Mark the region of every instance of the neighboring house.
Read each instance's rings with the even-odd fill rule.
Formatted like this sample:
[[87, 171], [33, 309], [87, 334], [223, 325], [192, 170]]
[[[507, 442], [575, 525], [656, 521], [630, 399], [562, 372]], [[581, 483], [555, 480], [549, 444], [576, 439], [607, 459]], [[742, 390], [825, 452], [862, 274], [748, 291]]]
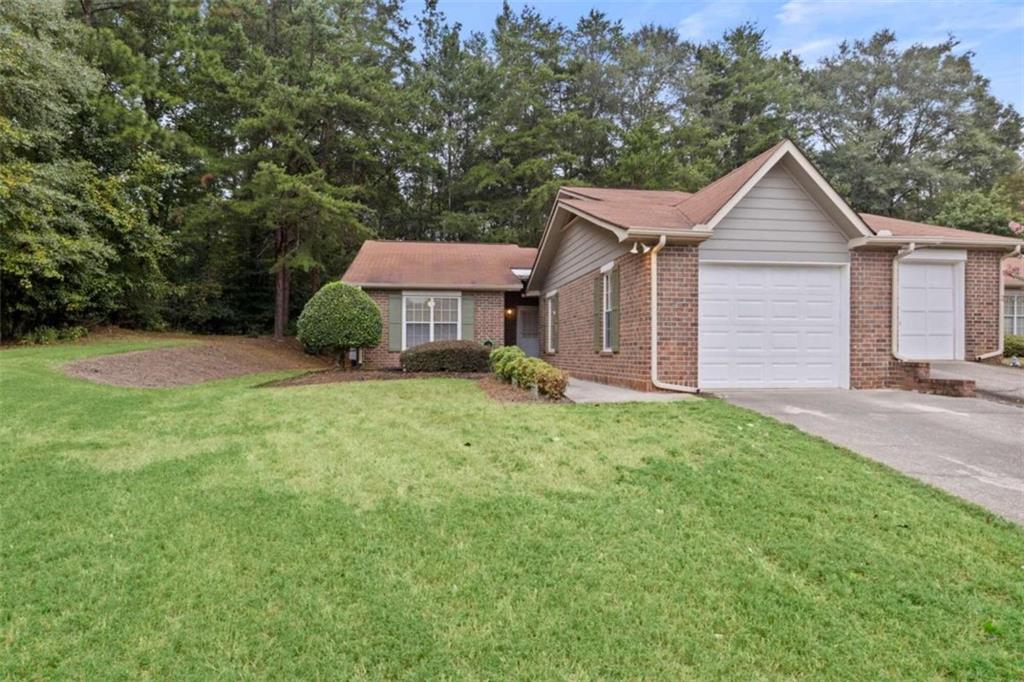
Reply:
[[439, 340], [468, 339], [500, 345], [537, 346], [537, 300], [523, 297], [524, 284], [536, 255], [536, 249], [506, 244], [475, 244], [370, 240], [365, 242], [343, 277], [343, 281], [363, 287], [380, 308], [384, 324], [380, 346], [362, 351], [364, 364], [376, 367], [398, 367], [400, 351], [425, 342]]
[[1024, 258], [1016, 256], [1005, 260], [1003, 266], [1004, 302], [1004, 330], [1006, 334], [1024, 335]]
[[[475, 325], [460, 336], [508, 344], [539, 336], [539, 355], [577, 377], [638, 388], [703, 389], [793, 387], [878, 387], [903, 385], [933, 359], [988, 359], [999, 349], [1001, 261], [1021, 240], [853, 212], [791, 141], [782, 142], [696, 193], [568, 187], [559, 191], [537, 251], [506, 245], [481, 245], [367, 242], [342, 279], [369, 290], [387, 319], [388, 339], [365, 355], [368, 364], [395, 364], [395, 352], [429, 336], [422, 320], [432, 315], [436, 325], [438, 300], [475, 296]], [[540, 325], [534, 333], [527, 331], [535, 322], [540, 302]], [[447, 338], [458, 331], [458, 324], [443, 331]]]

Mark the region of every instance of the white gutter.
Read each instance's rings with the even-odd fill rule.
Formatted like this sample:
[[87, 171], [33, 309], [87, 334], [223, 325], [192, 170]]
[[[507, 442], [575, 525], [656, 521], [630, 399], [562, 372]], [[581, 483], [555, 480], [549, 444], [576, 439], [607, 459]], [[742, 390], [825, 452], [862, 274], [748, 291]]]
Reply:
[[893, 259], [892, 272], [891, 313], [891, 355], [902, 362], [917, 362], [917, 360], [907, 357], [899, 353], [899, 268], [900, 262], [913, 253], [916, 249], [916, 243], [912, 242], [905, 248], [900, 250]]
[[651, 379], [653, 385], [657, 388], [664, 390], [689, 393], [700, 393], [700, 388], [663, 382], [658, 379], [658, 318], [657, 255], [666, 246], [667, 238], [663, 233], [651, 251], [651, 264], [650, 271], [651, 285], [650, 289], [651, 301], [650, 307], [651, 311]]
[[[976, 356], [976, 361], [983, 361], [995, 357], [1004, 355], [1005, 349], [1005, 281], [1002, 268], [1002, 261], [1000, 261], [999, 276], [999, 322], [998, 345], [997, 350]], [[1016, 257], [1021, 255], [1022, 246], [1018, 245], [1010, 257]]]

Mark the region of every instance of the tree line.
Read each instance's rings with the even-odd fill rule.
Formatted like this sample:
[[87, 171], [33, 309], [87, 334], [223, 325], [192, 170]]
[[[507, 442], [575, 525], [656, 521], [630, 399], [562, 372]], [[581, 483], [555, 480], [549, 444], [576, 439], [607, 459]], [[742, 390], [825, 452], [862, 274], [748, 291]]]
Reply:
[[339, 276], [365, 238], [536, 243], [557, 186], [578, 184], [694, 191], [785, 137], [796, 140], [855, 209], [1005, 234], [1023, 212], [1022, 119], [1012, 106], [999, 101], [953, 37], [938, 44], [901, 48], [890, 31], [838, 45], [834, 53], [812, 65], [787, 52], [774, 53], [758, 26], [743, 24], [708, 42], [686, 42], [672, 29], [651, 24], [634, 31], [594, 10], [567, 27], [534, 10], [503, 8], [488, 33], [466, 32], [428, 1], [413, 21], [405, 20], [399, 0], [5, 0], [0, 5], [0, 334], [17, 337], [37, 328], [99, 323], [235, 332], [285, 331], [290, 317], [325, 280]]

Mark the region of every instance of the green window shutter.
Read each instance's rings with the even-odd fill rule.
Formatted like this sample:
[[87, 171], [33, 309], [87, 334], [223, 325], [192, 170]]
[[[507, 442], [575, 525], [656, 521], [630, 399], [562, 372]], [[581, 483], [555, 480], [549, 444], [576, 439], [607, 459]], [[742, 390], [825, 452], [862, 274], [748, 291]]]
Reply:
[[611, 316], [610, 328], [611, 346], [612, 352], [619, 352], [619, 340], [620, 298], [619, 294], [620, 290], [620, 274], [618, 268], [614, 268], [610, 273], [611, 299]]
[[402, 314], [403, 298], [401, 294], [393, 294], [388, 296], [388, 318], [389, 322], [388, 331], [388, 351], [402, 351]]
[[470, 296], [463, 296], [461, 299], [461, 340], [475, 340], [475, 300]]
[[559, 327], [559, 316], [558, 295], [557, 293], [549, 299], [549, 304], [552, 308], [552, 316], [551, 333], [552, 337], [550, 345], [554, 352], [558, 353], [558, 341], [559, 337], [558, 333]]
[[601, 352], [603, 345], [602, 340], [603, 276], [600, 272], [594, 281], [594, 289], [593, 293], [594, 307], [593, 344], [594, 352]]

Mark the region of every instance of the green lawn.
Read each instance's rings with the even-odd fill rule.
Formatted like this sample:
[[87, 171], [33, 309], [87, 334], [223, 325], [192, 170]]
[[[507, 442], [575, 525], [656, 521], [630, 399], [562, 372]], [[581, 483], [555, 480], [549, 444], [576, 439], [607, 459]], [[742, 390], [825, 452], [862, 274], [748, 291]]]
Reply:
[[265, 376], [166, 390], [121, 389], [65, 378], [55, 367], [73, 358], [129, 348], [125, 343], [0, 351], [0, 561], [0, 678], [485, 678], [574, 679], [928, 678], [1019, 679], [1024, 675], [1024, 535], [1019, 528], [784, 425], [715, 401], [596, 406], [496, 404], [469, 381], [436, 380], [353, 383], [278, 389], [253, 389]]

